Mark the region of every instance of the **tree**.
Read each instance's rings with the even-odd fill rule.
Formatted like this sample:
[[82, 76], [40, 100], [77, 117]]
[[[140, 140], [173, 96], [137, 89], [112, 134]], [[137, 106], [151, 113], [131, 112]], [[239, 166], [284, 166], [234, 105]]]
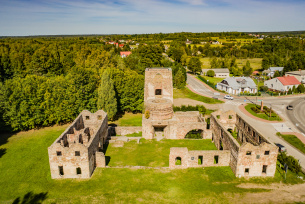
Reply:
[[97, 105], [98, 109], [103, 109], [108, 114], [108, 118], [111, 120], [113, 120], [117, 112], [117, 101], [114, 88], [113, 81], [111, 78], [109, 69], [107, 69], [103, 72], [100, 86], [98, 90], [98, 101]]
[[249, 76], [253, 73], [253, 69], [250, 65], [250, 63], [248, 59], [245, 66], [243, 66], [243, 73], [245, 76]]
[[192, 57], [189, 62], [188, 64], [188, 68], [191, 72], [195, 74], [196, 73], [201, 71], [201, 63], [199, 58], [197, 57]]
[[208, 70], [206, 74], [206, 75], [210, 77], [214, 77], [215, 76], [215, 72], [212, 70]]
[[274, 78], [279, 77], [280, 77], [280, 72], [279, 71], [275, 71], [273, 78], [274, 76]]
[[303, 84], [300, 84], [297, 88], [298, 92], [300, 93], [304, 93], [305, 92], [305, 88]]

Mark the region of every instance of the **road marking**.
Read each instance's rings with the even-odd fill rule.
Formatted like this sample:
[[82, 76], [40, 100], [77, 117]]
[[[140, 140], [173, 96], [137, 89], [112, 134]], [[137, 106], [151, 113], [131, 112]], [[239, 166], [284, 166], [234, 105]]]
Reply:
[[234, 101], [229, 100], [224, 103], [226, 104], [230, 104], [238, 106], [242, 104], [243, 103], [238, 102], [234, 102]]

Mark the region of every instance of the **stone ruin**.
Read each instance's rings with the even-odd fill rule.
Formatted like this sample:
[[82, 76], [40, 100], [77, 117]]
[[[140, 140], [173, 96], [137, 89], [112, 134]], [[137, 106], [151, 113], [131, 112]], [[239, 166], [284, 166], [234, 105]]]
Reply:
[[164, 138], [169, 139], [184, 139], [187, 133], [193, 130], [202, 130], [202, 138], [207, 138], [208, 136], [207, 132], [203, 131], [206, 129], [206, 123], [203, 118], [201, 114], [197, 111], [181, 112], [173, 112], [173, 93], [172, 76], [172, 72], [171, 68], [146, 68], [145, 73], [144, 98], [145, 114], [143, 114], [142, 123], [142, 137], [146, 139], [153, 139], [155, 138], [160, 139]]
[[[275, 175], [278, 151], [278, 147], [266, 138], [251, 126], [237, 114], [233, 111], [223, 112], [219, 110], [211, 114], [210, 123], [212, 134], [212, 140], [215, 144], [218, 150], [212, 150], [204, 151], [200, 150], [190, 151], [186, 148], [180, 148], [174, 147], [170, 149], [169, 164], [170, 168], [206, 167], [207, 166], [230, 166], [232, 170], [237, 177], [252, 177], [256, 176], [265, 177], [271, 177]], [[236, 137], [233, 137], [229, 131], [236, 132]]]
[[[144, 102], [145, 110], [142, 120], [142, 137], [146, 139], [184, 139], [187, 133], [193, 130], [202, 130], [202, 139], [212, 139], [218, 150], [194, 150], [190, 151], [185, 147], [173, 147], [170, 149], [169, 162], [169, 168], [182, 168], [197, 167], [220, 166], [230, 166], [232, 170], [237, 177], [270, 176], [274, 176], [275, 172], [278, 152], [278, 147], [271, 142], [251, 126], [240, 116], [233, 111], [222, 112], [221, 110], [215, 112], [211, 114], [209, 129], [202, 115], [198, 111], [178, 112], [173, 112], [173, 99], [172, 70], [169, 68], [147, 68], [145, 72]], [[108, 122], [107, 113], [101, 110], [94, 113], [84, 110], [79, 115], [74, 121], [55, 141], [48, 149], [51, 174], [52, 179], [65, 178], [90, 178], [93, 172], [96, 167], [105, 167], [105, 156], [102, 150], [108, 136]], [[141, 131], [141, 127], [116, 127], [109, 130], [123, 135]], [[121, 146], [123, 146], [124, 141], [119, 141]], [[237, 133], [233, 137], [232, 132]]]
[[55, 141], [48, 149], [51, 176], [53, 179], [64, 178], [90, 178], [93, 172], [96, 167], [105, 167], [105, 157], [103, 151], [102, 153], [103, 146], [107, 138], [108, 132], [108, 120], [107, 113], [101, 110], [94, 113], [84, 110], [79, 115], [74, 121]]

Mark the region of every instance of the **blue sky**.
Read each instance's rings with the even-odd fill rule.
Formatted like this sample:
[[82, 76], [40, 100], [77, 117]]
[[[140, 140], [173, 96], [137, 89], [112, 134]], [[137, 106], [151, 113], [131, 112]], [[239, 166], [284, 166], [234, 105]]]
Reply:
[[0, 0], [0, 36], [46, 35], [73, 34], [127, 34], [142, 33], [195, 32], [250, 31], [272, 31], [305, 30], [305, 0], [190, 0], [116, 0], [114, 1], [108, 0]]

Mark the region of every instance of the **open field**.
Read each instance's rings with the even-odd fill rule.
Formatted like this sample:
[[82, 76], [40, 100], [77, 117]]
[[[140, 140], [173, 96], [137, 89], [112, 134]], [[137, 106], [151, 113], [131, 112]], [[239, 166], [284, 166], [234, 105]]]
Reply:
[[211, 140], [161, 140], [161, 141], [141, 139], [140, 144], [137, 144], [136, 141], [131, 141], [124, 144], [124, 147], [113, 147], [111, 143], [108, 146], [105, 155], [110, 159], [109, 166], [140, 166], [163, 167], [169, 167], [169, 156], [171, 147], [188, 147], [189, 150], [217, 150], [214, 144]]
[[[287, 180], [284, 181], [284, 173], [279, 167], [274, 178], [262, 179], [237, 179], [229, 167], [192, 168], [183, 170], [157, 169], [136, 169], [114, 168], [97, 168], [94, 173], [91, 179], [76, 179], [52, 180], [50, 174], [47, 147], [51, 145], [58, 136], [66, 129], [68, 125], [64, 125], [23, 132], [11, 135], [0, 135], [0, 149], [2, 150], [0, 156], [0, 203], [7, 203], [27, 201], [23, 203], [32, 203], [39, 201], [45, 203], [138, 203], [142, 202], [147, 203], [232, 203], [232, 200], [239, 202], [251, 201], [251, 195], [270, 197], [269, 190], [257, 187], [253, 188], [246, 187], [237, 187], [242, 183], [249, 186], [254, 186], [250, 183], [260, 183], [269, 184], [273, 182], [277, 182], [276, 186], [283, 185], [278, 183], [281, 182], [294, 184], [303, 182], [289, 171], [287, 175]], [[139, 161], [143, 158], [141, 153], [137, 155]], [[126, 156], [125, 160], [133, 159]], [[285, 186], [281, 187], [286, 190]]]
[[[256, 70], [261, 69], [262, 59], [263, 58], [249, 58], [247, 59], [236, 59], [237, 66], [242, 69], [246, 64], [247, 60], [249, 60], [250, 64], [250, 66], [254, 69], [252, 70]], [[200, 58], [200, 60], [202, 63], [202, 67], [203, 69], [207, 69], [211, 68], [210, 65], [210, 58], [208, 57], [204, 57], [206, 58]]]
[[215, 85], [220, 82], [224, 79], [226, 78], [209, 77], [207, 76], [201, 76], [204, 78]]

